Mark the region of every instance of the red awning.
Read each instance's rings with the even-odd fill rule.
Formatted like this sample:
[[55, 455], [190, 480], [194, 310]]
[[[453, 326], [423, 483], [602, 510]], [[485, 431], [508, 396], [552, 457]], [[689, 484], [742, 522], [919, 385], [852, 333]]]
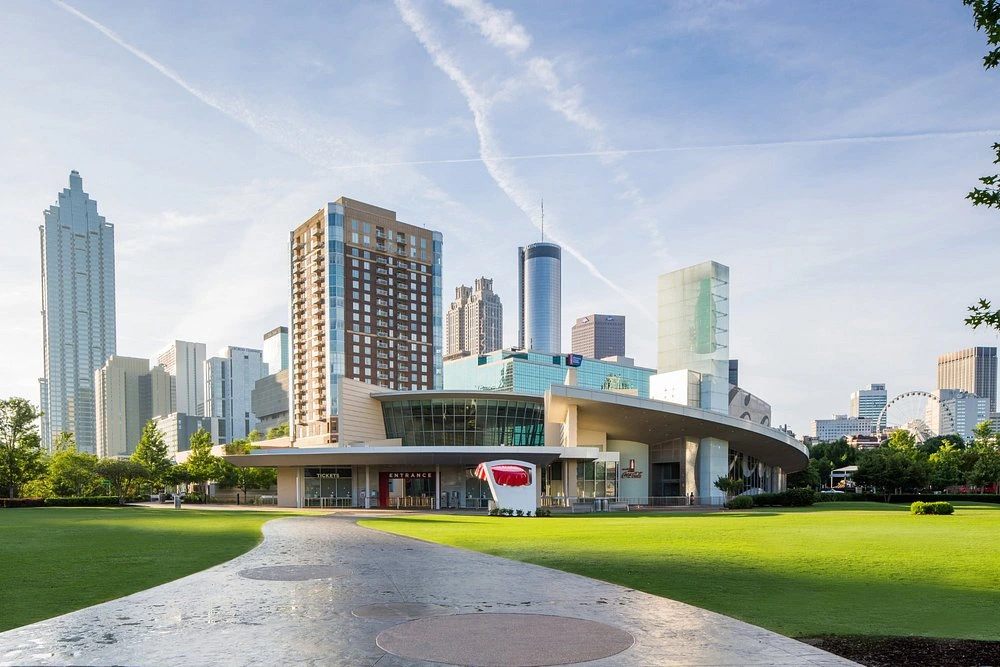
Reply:
[[[493, 477], [496, 483], [502, 486], [525, 486], [531, 483], [529, 471], [522, 467], [515, 465], [505, 464], [492, 467]], [[477, 467], [475, 473], [476, 477], [483, 480], [487, 480], [487, 468], [485, 464], [481, 463]]]

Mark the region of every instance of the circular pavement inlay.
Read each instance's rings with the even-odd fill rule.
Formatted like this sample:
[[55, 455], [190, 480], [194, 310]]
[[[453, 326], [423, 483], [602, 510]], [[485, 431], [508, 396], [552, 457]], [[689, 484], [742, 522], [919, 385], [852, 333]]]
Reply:
[[238, 573], [241, 577], [258, 580], [281, 581], [301, 581], [330, 578], [338, 575], [338, 570], [334, 567], [322, 565], [288, 565], [284, 566], [273, 566], [261, 567], [243, 570]]
[[400, 657], [477, 667], [539, 667], [589, 661], [612, 656], [629, 648], [635, 643], [632, 635], [613, 626], [589, 620], [558, 616], [531, 614], [480, 613], [428, 617], [400, 624], [380, 633], [375, 641], [381, 649]]
[[454, 613], [455, 608], [429, 603], [391, 602], [371, 604], [356, 608], [351, 612], [357, 617], [380, 620], [407, 620], [439, 615]]

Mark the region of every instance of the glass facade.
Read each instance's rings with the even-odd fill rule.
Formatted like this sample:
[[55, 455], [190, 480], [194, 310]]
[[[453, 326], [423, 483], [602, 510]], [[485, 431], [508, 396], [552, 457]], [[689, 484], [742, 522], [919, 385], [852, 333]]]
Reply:
[[410, 400], [384, 402], [382, 406], [387, 438], [401, 438], [403, 446], [544, 446], [544, 415], [542, 402], [528, 399], [462, 398], [423, 398]]
[[536, 243], [519, 249], [520, 297], [520, 317], [519, 348], [559, 354], [562, 349], [561, 342], [561, 247], [551, 243]]
[[344, 267], [345, 262], [344, 243], [344, 206], [330, 202], [328, 206], [327, 222], [328, 256], [328, 324], [329, 340], [328, 357], [329, 361], [327, 393], [328, 415], [339, 416], [339, 393], [337, 385], [340, 377], [345, 374], [345, 351], [344, 334], [346, 325], [344, 307], [345, 294]]
[[729, 380], [729, 267], [710, 261], [659, 276], [658, 284], [658, 369], [661, 373], [687, 369]]
[[617, 464], [613, 462], [593, 461], [576, 462], [576, 496], [583, 498], [594, 498], [615, 497], [617, 493]]
[[349, 465], [339, 467], [304, 467], [304, 506], [309, 507], [349, 507], [353, 505], [352, 469]]
[[[505, 350], [475, 357], [468, 357], [447, 362], [444, 371], [444, 390], [508, 391], [513, 393], [541, 396], [551, 385], [565, 383], [567, 369], [565, 356], [523, 351], [516, 352]], [[633, 391], [640, 397], [649, 398], [649, 377], [656, 372], [651, 369], [585, 358], [577, 371], [577, 385], [588, 389]]]
[[433, 262], [432, 267], [432, 303], [433, 367], [434, 378], [432, 385], [434, 389], [442, 389], [444, 385], [443, 370], [443, 300], [442, 269], [443, 237], [440, 232], [433, 232], [432, 239]]

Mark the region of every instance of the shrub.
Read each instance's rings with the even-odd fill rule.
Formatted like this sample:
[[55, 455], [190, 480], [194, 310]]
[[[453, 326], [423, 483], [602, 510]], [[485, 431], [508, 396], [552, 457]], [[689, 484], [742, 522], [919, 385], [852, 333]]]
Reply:
[[182, 498], [182, 502], [187, 503], [202, 503], [203, 499], [202, 495], [198, 493], [192, 492], [193, 493], [188, 493]]
[[9, 508], [39, 507], [44, 506], [45, 498], [0, 498], [0, 507]]
[[499, 508], [494, 506], [489, 509], [489, 515], [492, 516], [498, 516], [499, 514]]
[[910, 509], [911, 513], [915, 515], [921, 515], [926, 513], [926, 509], [927, 503], [920, 501], [916, 501], [911, 504]]
[[910, 509], [911, 513], [918, 515], [950, 515], [954, 513], [954, 506], [950, 503], [945, 501], [929, 502], [916, 501], [911, 504]]
[[72, 507], [86, 507], [115, 506], [119, 504], [119, 500], [117, 496], [93, 496], [91, 497], [52, 497], [45, 499], [44, 505], [49, 506]]
[[752, 497], [740, 495], [733, 498], [726, 504], [727, 509], [742, 510], [750, 509], [754, 507], [754, 501]]
[[532, 512], [529, 510], [525, 512], [524, 515], [525, 516], [529, 517], [532, 516]]
[[551, 509], [547, 508], [537, 508], [535, 512], [535, 517], [547, 517], [551, 516]]
[[515, 510], [515, 515], [519, 517], [520, 517], [524, 515], [524, 511], [522, 509], [519, 509]]
[[783, 495], [787, 498], [787, 502], [788, 506], [812, 506], [816, 501], [816, 492], [808, 488], [794, 488], [785, 491]]

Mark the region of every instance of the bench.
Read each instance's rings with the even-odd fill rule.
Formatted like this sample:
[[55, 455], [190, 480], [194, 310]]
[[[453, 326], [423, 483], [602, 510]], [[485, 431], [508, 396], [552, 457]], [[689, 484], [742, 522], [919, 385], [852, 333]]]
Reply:
[[631, 510], [630, 509], [628, 503], [624, 502], [619, 502], [615, 503], [608, 503], [608, 511], [614, 512], [615, 511], [623, 511], [627, 512]]
[[578, 502], [570, 505], [571, 513], [584, 513], [591, 512], [595, 511], [593, 502]]

